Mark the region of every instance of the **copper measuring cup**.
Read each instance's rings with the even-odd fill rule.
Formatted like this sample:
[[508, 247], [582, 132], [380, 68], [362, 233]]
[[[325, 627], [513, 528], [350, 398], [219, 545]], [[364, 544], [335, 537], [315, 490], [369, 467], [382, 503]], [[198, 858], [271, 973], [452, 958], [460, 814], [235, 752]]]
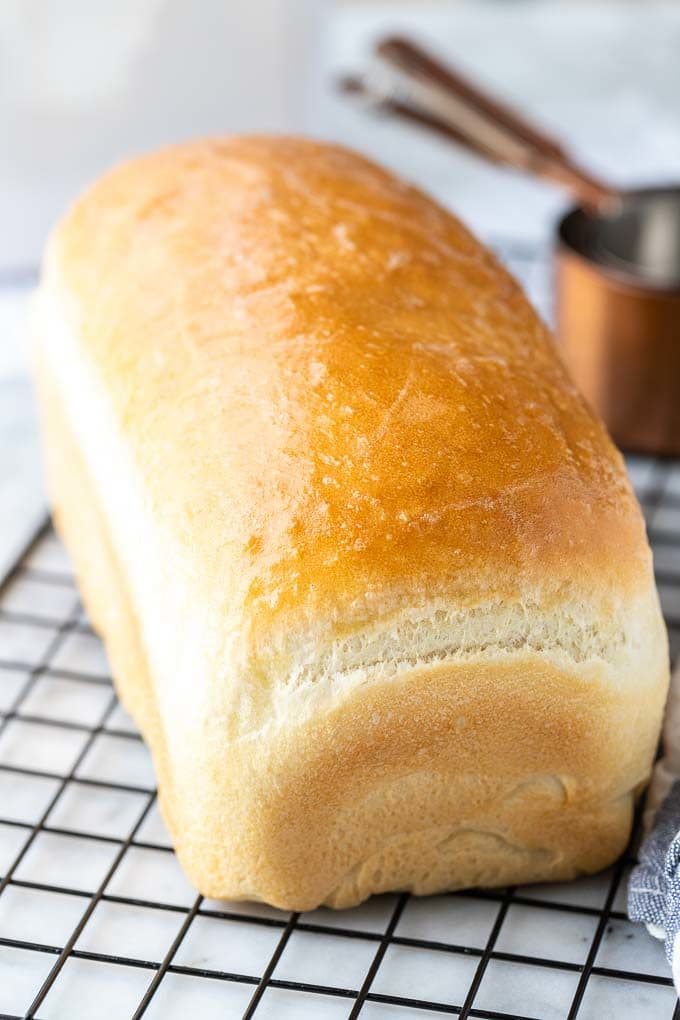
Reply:
[[517, 168], [567, 188], [578, 201], [558, 223], [556, 246], [556, 335], [565, 360], [582, 392], [606, 422], [615, 441], [626, 450], [680, 456], [680, 188], [655, 188], [622, 192], [581, 169], [555, 140], [410, 41], [389, 37], [376, 46], [377, 65], [365, 76], [343, 80], [345, 90], [365, 97], [373, 106], [429, 128], [492, 161]]

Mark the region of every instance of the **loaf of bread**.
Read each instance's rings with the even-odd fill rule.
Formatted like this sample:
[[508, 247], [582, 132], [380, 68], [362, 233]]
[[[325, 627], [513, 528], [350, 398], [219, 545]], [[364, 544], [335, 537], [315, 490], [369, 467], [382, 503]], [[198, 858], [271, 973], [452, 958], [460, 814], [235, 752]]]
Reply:
[[400, 889], [420, 894], [459, 887], [563, 879], [605, 867], [626, 845], [634, 800], [651, 770], [667, 684], [667, 648], [643, 522], [617, 451], [568, 378], [545, 328], [512, 278], [458, 221], [415, 189], [347, 150], [306, 140], [248, 137], [187, 144], [136, 160], [111, 172], [77, 202], [51, 237], [35, 309], [35, 360], [49, 485], [56, 523], [73, 557], [86, 606], [106, 644], [118, 692], [152, 748], [163, 812], [183, 867], [200, 892], [213, 897], [262, 900], [289, 909], [353, 905], [372, 893]]

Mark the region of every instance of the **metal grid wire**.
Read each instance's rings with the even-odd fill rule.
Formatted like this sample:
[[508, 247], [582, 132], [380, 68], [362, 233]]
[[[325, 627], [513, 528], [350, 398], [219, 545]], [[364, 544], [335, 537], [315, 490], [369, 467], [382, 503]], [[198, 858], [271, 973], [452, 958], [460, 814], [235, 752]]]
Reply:
[[[261, 905], [216, 903], [194, 895], [181, 876], [157, 813], [156, 794], [141, 738], [118, 705], [98, 642], [82, 611], [68, 562], [48, 522], [44, 523], [0, 589], [0, 1019], [36, 1018], [163, 1017], [322, 1018], [406, 1018], [433, 1015], [521, 1020], [680, 1017], [680, 1011], [660, 946], [626, 921], [624, 895], [630, 852], [604, 875], [571, 884], [456, 893], [419, 900], [406, 894], [377, 897], [353, 911], [288, 914]], [[680, 649], [680, 463], [634, 457], [628, 465], [647, 518], [674, 658]], [[10, 983], [2, 974], [12, 976], [12, 1003], [2, 999]]]

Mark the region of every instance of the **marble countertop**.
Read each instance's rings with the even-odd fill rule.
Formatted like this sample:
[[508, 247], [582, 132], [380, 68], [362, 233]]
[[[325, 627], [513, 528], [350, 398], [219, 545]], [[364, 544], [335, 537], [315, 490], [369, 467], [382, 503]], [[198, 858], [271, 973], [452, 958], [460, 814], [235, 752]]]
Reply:
[[0, 578], [4, 575], [45, 513], [45, 500], [41, 474], [36, 422], [26, 355], [26, 337], [29, 299], [34, 279], [4, 279], [0, 278]]
[[[412, 31], [564, 136], [592, 169], [621, 183], [660, 180], [680, 172], [680, 6], [674, 3], [467, 2], [345, 5], [333, 17], [325, 54], [326, 77], [361, 66], [376, 34], [397, 30]], [[625, 875], [607, 874], [564, 886], [518, 890], [506, 905], [496, 943], [474, 1001], [476, 1017], [506, 1014], [552, 1020], [566, 1016], [579, 986], [579, 973], [598, 932], [599, 911], [613, 895], [611, 916], [599, 936], [594, 970], [578, 1013], [579, 1020], [631, 1017], [641, 1020], [671, 1019], [676, 1002], [661, 946], [625, 920]], [[109, 674], [100, 648], [84, 617], [76, 615], [65, 630], [53, 665], [27, 695], [32, 715], [55, 721], [55, 731], [15, 720], [0, 738], [0, 815], [15, 821], [0, 827], [0, 874], [43, 809], [44, 787], [25, 778], [8, 783], [1, 766], [68, 772], [84, 746], [87, 752], [77, 770], [86, 782], [119, 778], [152, 798], [153, 776], [144, 745], [131, 743], [135, 728], [102, 687], [75, 684], [81, 676], [104, 682]], [[346, 142], [389, 164], [449, 204], [504, 255], [545, 315], [550, 316], [550, 236], [565, 197], [517, 175], [490, 167], [401, 125], [369, 116], [327, 90], [314, 97], [310, 131]], [[173, 941], [194, 898], [168, 849], [167, 836], [154, 806], [110, 889], [111, 899], [99, 904], [77, 945], [84, 955], [70, 959], [41, 1008], [40, 1017], [92, 1017], [88, 1002], [97, 1001], [97, 1019], [131, 1016], [156, 967]], [[26, 940], [62, 945], [82, 909], [82, 889], [96, 888], [139, 803], [110, 789], [94, 802], [70, 779], [51, 824], [72, 836], [43, 833], [21, 863], [19, 884], [0, 898], [0, 936], [14, 937], [18, 917]], [[504, 902], [480, 896], [409, 900], [361, 1014], [362, 1018], [413, 1020], [433, 1013], [390, 1003], [426, 991], [431, 1001], [462, 1002]], [[383, 897], [345, 915], [322, 910], [299, 918], [260, 1003], [256, 1016], [293, 1019], [347, 1017], [351, 1004], [345, 990], [359, 988], [394, 910], [394, 897]], [[0, 576], [46, 512], [25, 346], [26, 325], [38, 254], [0, 270]], [[223, 904], [204, 903], [147, 1014], [169, 1020], [195, 1012], [205, 1018], [242, 1015], [258, 978], [232, 982], [222, 971], [259, 975], [290, 922], [287, 916], [250, 905], [223, 916]], [[43, 630], [23, 624], [3, 628], [2, 638], [25, 670], [0, 671], [0, 713], [26, 682], [48, 631], [74, 610], [68, 563], [55, 538], [48, 536], [30, 555], [25, 576], [9, 588], [0, 609], [46, 616]], [[0, 966], [0, 1012], [22, 1010], [52, 964], [50, 956], [4, 946]], [[649, 523], [667, 535], [677, 531], [678, 545], [660, 545], [659, 557], [667, 582], [660, 590], [666, 615], [680, 621], [680, 512], [650, 500]], [[639, 460], [630, 465], [641, 499], [655, 492], [655, 465]], [[48, 910], [32, 882], [54, 881], [76, 889], [75, 893], [52, 894]], [[147, 963], [103, 969], [90, 958], [122, 953]], [[338, 989], [334, 994], [295, 993], [299, 981]], [[668, 489], [680, 499], [680, 468], [670, 473]], [[73, 835], [77, 829], [99, 834], [97, 845]], [[30, 568], [46, 582], [52, 570], [60, 584], [31, 581]], [[680, 651], [680, 628], [671, 633], [673, 653]], [[140, 881], [150, 903], [139, 909]], [[77, 720], [76, 729], [60, 729], [62, 719]], [[443, 951], [452, 940], [469, 949]], [[635, 982], [625, 979], [630, 970], [644, 976]]]

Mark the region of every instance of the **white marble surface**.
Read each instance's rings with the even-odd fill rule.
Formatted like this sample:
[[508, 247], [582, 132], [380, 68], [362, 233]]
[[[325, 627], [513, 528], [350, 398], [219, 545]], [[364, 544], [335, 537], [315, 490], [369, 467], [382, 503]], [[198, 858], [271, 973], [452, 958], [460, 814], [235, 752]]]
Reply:
[[[448, 4], [348, 5], [336, 15], [326, 57], [329, 73], [360, 66], [374, 36], [390, 29], [412, 30], [550, 125], [562, 126], [565, 137], [593, 168], [623, 183], [680, 175], [680, 7], [674, 3], [506, 3], [472, 0]], [[85, 745], [91, 727], [103, 726], [49, 816], [48, 824], [59, 832], [43, 833], [21, 863], [20, 881], [0, 896], [0, 938], [62, 946], [88, 901], [75, 892], [92, 892], [107, 870], [115, 842], [128, 834], [145, 805], [154, 778], [146, 750], [120, 734], [135, 729], [119, 707], [109, 713], [106, 664], [96, 639], [75, 629], [56, 650], [50, 668], [21, 703], [25, 719], [11, 720], [0, 737], [0, 817], [18, 824], [0, 824], [0, 875], [7, 868]], [[544, 248], [563, 199], [547, 188], [489, 167], [399, 125], [373, 119], [327, 92], [317, 96], [315, 133], [343, 140], [386, 161], [452, 205], [484, 236]], [[566, 886], [521, 890], [519, 895], [563, 905], [561, 913], [529, 902], [511, 905], [495, 948], [507, 958], [492, 958], [474, 1002], [480, 1014], [503, 1010], [548, 1020], [566, 1015], [598, 917], [572, 908], [600, 909], [607, 894], [608, 874]], [[146, 1015], [165, 1020], [241, 1016], [253, 985], [197, 976], [197, 969], [259, 975], [288, 917], [268, 908], [230, 906], [231, 920], [210, 915], [220, 904], [203, 904], [208, 913], [195, 919], [175, 961], [189, 972], [167, 974]], [[132, 849], [107, 891], [124, 902], [100, 902], [76, 945], [85, 952], [160, 962], [175, 936], [193, 896], [167, 847], [168, 837], [154, 805], [135, 837], [147, 846]], [[30, 275], [0, 275], [0, 574], [44, 508], [23, 338], [31, 286]], [[321, 910], [301, 917], [301, 923], [324, 925], [324, 934], [296, 929], [277, 966], [274, 978], [358, 988], [395, 902], [386, 896], [344, 915]], [[601, 970], [588, 984], [578, 1020], [671, 1018], [675, 1000], [672, 988], [609, 977], [605, 969], [659, 976], [667, 974], [662, 948], [618, 916], [607, 926], [595, 963]], [[131, 1016], [153, 975], [150, 969], [70, 958], [38, 1014], [40, 1018], [115, 1020]], [[0, 659], [17, 659], [16, 669], [0, 669], [0, 713], [12, 704], [52, 635], [54, 623], [71, 611], [75, 591], [24, 579], [7, 593], [2, 610], [41, 615], [47, 627], [1, 621]], [[407, 944], [390, 946], [375, 980], [375, 993], [461, 1002], [479, 957]], [[499, 904], [456, 896], [409, 902], [395, 933], [402, 938], [483, 948]], [[0, 1013], [22, 1014], [55, 957], [0, 943]], [[257, 1009], [257, 1017], [327, 1020], [348, 1016], [349, 999], [269, 987]], [[663, 609], [680, 618], [680, 559], [675, 545], [660, 547]], [[545, 313], [550, 314], [546, 263], [517, 259], [513, 266]], [[70, 568], [58, 544], [48, 539], [31, 559], [31, 566], [64, 574]], [[361, 1018], [405, 1020], [434, 1014], [374, 1001], [365, 1004]], [[653, 527], [680, 532], [678, 509], [664, 505], [649, 517]], [[633, 464], [634, 479], [644, 489], [654, 478], [648, 463]], [[539, 956], [564, 962], [564, 969], [528, 965], [523, 958]], [[87, 785], [108, 781], [127, 783], [134, 791]], [[173, 910], [133, 905], [139, 895]], [[100, 842], [63, 834], [71, 829], [100, 836]], [[342, 938], [337, 931], [350, 926], [367, 938]], [[49, 720], [75, 722], [83, 730], [51, 727]], [[680, 495], [680, 471], [670, 478], [668, 491]], [[41, 881], [64, 887], [60, 893], [39, 888]], [[29, 775], [4, 771], [2, 765], [29, 769]], [[613, 905], [624, 911], [623, 885]], [[671, 635], [674, 653], [680, 650], [680, 632]], [[78, 681], [80, 673], [95, 678], [89, 685]]]
[[28, 368], [26, 339], [29, 297], [32, 285], [30, 281], [4, 282], [0, 279], [0, 578], [12, 562], [44, 513], [44, 499], [36, 425]]
[[0, 269], [35, 262], [45, 232], [75, 194], [106, 169], [130, 154], [197, 135], [253, 130], [299, 131], [307, 125], [307, 109], [318, 90], [321, 54], [317, 41], [328, 0], [249, 0], [245, 3], [216, 0], [118, 0], [114, 3], [93, 3], [89, 0], [4, 0], [0, 6], [0, 224]]

